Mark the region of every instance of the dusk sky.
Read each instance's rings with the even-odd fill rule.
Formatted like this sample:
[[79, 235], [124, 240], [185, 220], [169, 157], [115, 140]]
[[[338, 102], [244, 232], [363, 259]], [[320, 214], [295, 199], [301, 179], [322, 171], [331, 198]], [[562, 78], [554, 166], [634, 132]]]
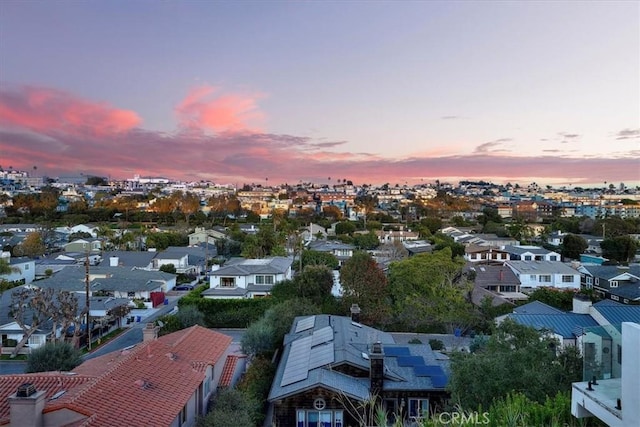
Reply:
[[163, 1], [1, 1], [0, 6], [0, 165], [51, 176], [89, 174], [125, 179], [137, 174], [195, 181], [204, 179], [222, 183], [296, 183], [301, 180], [326, 183], [348, 178], [357, 183], [412, 183], [468, 179], [561, 185], [640, 184], [640, 2], [636, 1], [481, 1]]

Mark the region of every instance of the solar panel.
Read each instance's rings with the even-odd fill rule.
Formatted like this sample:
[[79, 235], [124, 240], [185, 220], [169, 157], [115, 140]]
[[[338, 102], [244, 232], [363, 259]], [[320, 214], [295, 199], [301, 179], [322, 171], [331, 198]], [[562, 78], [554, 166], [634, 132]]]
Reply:
[[296, 326], [295, 333], [296, 333], [307, 330], [314, 327], [315, 323], [315, 316], [311, 316], [306, 318], [299, 320]]
[[436, 376], [432, 376], [431, 379], [433, 386], [437, 388], [444, 388], [447, 384], [448, 380], [446, 376], [444, 375], [440, 375]]
[[281, 382], [281, 386], [284, 386], [306, 379], [308, 376], [311, 341], [312, 337], [308, 336], [292, 342]]
[[386, 347], [385, 346], [384, 351], [385, 356], [397, 357], [398, 356], [410, 356], [410, 351], [408, 347]]
[[445, 375], [441, 367], [436, 365], [425, 365], [423, 366], [414, 366], [415, 375], [420, 377], [425, 376], [440, 376]]
[[422, 356], [402, 356], [397, 358], [397, 362], [400, 367], [420, 366], [425, 364]]
[[308, 370], [311, 370], [334, 362], [334, 342], [329, 342], [317, 346], [312, 348], [310, 353]]
[[312, 338], [312, 342], [311, 346], [314, 347], [317, 345], [330, 341], [334, 340], [334, 334], [333, 329], [330, 325], [320, 329], [313, 332]]

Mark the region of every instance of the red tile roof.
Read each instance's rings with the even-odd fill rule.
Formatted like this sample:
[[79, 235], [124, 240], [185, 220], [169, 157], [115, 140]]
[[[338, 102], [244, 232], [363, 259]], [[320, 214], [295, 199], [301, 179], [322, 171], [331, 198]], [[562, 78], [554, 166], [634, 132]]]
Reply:
[[231, 383], [236, 372], [237, 367], [239, 359], [247, 357], [244, 355], [228, 355], [224, 365], [220, 380], [218, 386], [221, 387], [228, 387], [232, 385]]
[[[60, 373], [49, 373], [54, 380], [48, 383], [35, 384], [37, 389], [46, 389], [48, 398], [63, 387], [51, 387], [59, 377], [85, 379], [89, 384], [71, 389], [67, 388], [67, 393], [54, 401], [47, 403], [45, 413], [64, 408], [75, 410], [90, 416], [82, 425], [101, 426], [168, 426], [178, 415], [205, 377], [206, 367], [217, 363], [232, 342], [230, 337], [199, 326], [195, 326], [141, 344], [130, 350], [116, 352], [85, 362], [74, 370], [79, 376], [68, 377]], [[0, 424], [9, 420], [7, 397], [25, 380], [26, 375], [18, 375], [9, 388], [5, 386], [4, 376], [0, 388], [1, 410]]]

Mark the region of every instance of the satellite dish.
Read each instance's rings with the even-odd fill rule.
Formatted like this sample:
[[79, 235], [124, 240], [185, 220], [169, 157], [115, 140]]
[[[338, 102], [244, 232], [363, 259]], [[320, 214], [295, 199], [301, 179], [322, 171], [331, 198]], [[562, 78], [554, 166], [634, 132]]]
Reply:
[[157, 323], [161, 328], [164, 327], [164, 322], [163, 322], [160, 320], [158, 320]]

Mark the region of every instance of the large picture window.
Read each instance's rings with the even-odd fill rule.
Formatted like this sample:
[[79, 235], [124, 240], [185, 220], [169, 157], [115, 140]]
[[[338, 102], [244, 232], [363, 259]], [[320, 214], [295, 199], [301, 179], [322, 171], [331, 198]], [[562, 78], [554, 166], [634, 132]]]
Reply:
[[343, 411], [339, 410], [297, 410], [297, 418], [296, 427], [344, 427]]
[[235, 278], [233, 277], [221, 277], [221, 279], [220, 286], [224, 288], [234, 288], [235, 286]]

